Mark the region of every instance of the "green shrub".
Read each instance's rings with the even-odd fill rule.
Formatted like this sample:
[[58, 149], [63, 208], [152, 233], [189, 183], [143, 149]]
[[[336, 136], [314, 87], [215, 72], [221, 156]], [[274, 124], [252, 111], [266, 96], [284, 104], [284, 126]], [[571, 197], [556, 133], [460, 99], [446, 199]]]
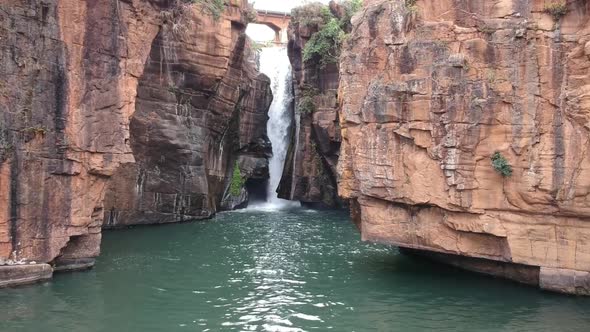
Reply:
[[219, 19], [225, 10], [226, 0], [170, 0], [168, 8], [160, 12], [160, 16], [164, 24], [170, 28], [170, 30], [174, 35], [186, 37], [187, 32], [191, 29], [191, 23], [192, 17], [190, 7], [195, 4], [199, 4], [203, 12], [207, 15], [212, 16], [215, 20]]
[[7, 158], [9, 153], [14, 149], [13, 141], [11, 133], [11, 131], [5, 126], [4, 122], [0, 119], [0, 162], [3, 162]]
[[362, 0], [343, 0], [338, 3], [344, 8], [344, 15], [339, 19], [332, 14], [327, 6], [320, 3], [313, 3], [293, 9], [292, 14], [292, 21], [297, 23], [301, 26], [305, 26], [309, 27], [313, 25], [317, 26], [318, 31], [312, 34], [311, 38], [307, 41], [303, 50], [303, 61], [305, 62], [317, 58], [322, 68], [328, 64], [337, 62], [340, 54], [340, 50], [342, 43], [346, 37], [346, 31], [350, 31], [350, 21], [352, 17], [362, 6]]
[[239, 196], [246, 181], [245, 182], [245, 178], [242, 177], [237, 161], [236, 161], [234, 165], [233, 173], [232, 175], [230, 187], [230, 194], [234, 196]]
[[303, 61], [306, 62], [316, 57], [320, 59], [320, 65], [323, 67], [328, 64], [332, 63], [336, 63], [339, 57], [341, 44], [345, 37], [345, 33], [342, 29], [339, 22], [336, 18], [331, 18], [329, 22], [323, 26], [320, 30], [312, 35], [305, 45], [303, 52]]
[[567, 4], [565, 1], [560, 1], [558, 2], [552, 2], [552, 3], [545, 6], [544, 11], [552, 16], [554, 21], [559, 21], [562, 17], [566, 15], [568, 11]]
[[496, 171], [505, 177], [508, 177], [512, 175], [512, 168], [510, 164], [508, 162], [505, 157], [502, 156], [499, 152], [495, 152], [492, 156], [491, 158], [492, 162], [492, 165]]
[[354, 14], [362, 8], [363, 2], [362, 0], [344, 0], [339, 3], [345, 10], [344, 9], [345, 15], [341, 19], [341, 24], [343, 27], [349, 25], [352, 17]]
[[299, 99], [298, 106], [299, 111], [303, 114], [311, 114], [315, 112], [316, 108], [314, 100], [314, 97], [318, 95], [319, 91], [313, 87], [308, 85], [304, 85], [301, 90], [301, 95]]
[[297, 24], [301, 27], [306, 27], [319, 26], [328, 22], [333, 16], [330, 12], [328, 7], [321, 3], [317, 2], [313, 2], [305, 5], [293, 8], [291, 12], [291, 23]]
[[299, 105], [299, 109], [301, 113], [306, 114], [312, 114], [315, 110], [315, 103], [314, 105], [313, 97], [309, 96], [304, 96], [300, 98]]
[[167, 10], [163, 10], [160, 14], [165, 22], [173, 26], [176, 30], [181, 29], [186, 29], [187, 22], [183, 22], [190, 18], [188, 9], [194, 4], [199, 4], [205, 14], [212, 16], [215, 20], [219, 19], [225, 10], [226, 0], [171, 0]]
[[186, 3], [196, 4], [200, 4], [205, 12], [210, 15], [214, 17], [215, 19], [219, 19], [225, 10], [226, 0], [181, 0]]

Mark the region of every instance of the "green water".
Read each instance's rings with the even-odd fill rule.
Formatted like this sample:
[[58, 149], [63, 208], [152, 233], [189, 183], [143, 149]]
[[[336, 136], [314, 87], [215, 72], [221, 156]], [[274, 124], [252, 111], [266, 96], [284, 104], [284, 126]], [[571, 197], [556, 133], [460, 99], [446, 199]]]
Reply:
[[155, 227], [145, 227], [108, 232], [104, 236], [102, 252], [95, 269], [88, 272], [57, 275], [52, 281], [28, 287], [0, 290], [0, 331], [328, 331], [590, 331], [590, 299], [556, 295], [508, 282], [466, 273], [399, 254], [395, 248], [361, 243], [357, 232], [345, 213], [297, 210], [289, 212], [235, 212], [222, 214], [211, 221]]

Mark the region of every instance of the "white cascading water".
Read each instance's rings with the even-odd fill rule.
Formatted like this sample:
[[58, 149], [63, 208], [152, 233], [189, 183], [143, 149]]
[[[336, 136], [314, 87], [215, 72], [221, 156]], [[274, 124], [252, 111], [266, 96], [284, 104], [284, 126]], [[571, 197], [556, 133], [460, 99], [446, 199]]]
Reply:
[[269, 184], [267, 190], [267, 201], [264, 208], [272, 209], [276, 209], [300, 206], [298, 202], [280, 199], [277, 196], [276, 191], [282, 176], [285, 161], [290, 139], [290, 128], [293, 120], [289, 108], [293, 98], [291, 86], [291, 66], [288, 57], [286, 47], [277, 46], [271, 47], [263, 48], [260, 55], [260, 71], [268, 76], [271, 80], [271, 87], [273, 95], [273, 101], [269, 110], [269, 119], [267, 125], [267, 130], [268, 136], [272, 144], [273, 155], [269, 162], [269, 171], [270, 175]]

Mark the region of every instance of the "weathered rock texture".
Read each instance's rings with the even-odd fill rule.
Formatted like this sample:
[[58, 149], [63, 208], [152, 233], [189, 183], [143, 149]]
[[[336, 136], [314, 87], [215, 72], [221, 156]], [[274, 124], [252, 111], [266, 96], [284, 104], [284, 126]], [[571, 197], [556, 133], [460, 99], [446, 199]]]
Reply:
[[[166, 34], [165, 13], [171, 2], [166, 0], [112, 0], [98, 1], [66, 0], [0, 0], [0, 161], [0, 260], [50, 262], [58, 269], [87, 268], [99, 253], [103, 215], [103, 202], [109, 181], [120, 165], [135, 161], [130, 144], [129, 122], [137, 108], [145, 106], [132, 122], [137, 147], [148, 150], [152, 141], [167, 142], [168, 146], [157, 151], [166, 161], [184, 163], [172, 166], [166, 179], [154, 180], [140, 184], [162, 205], [175, 203], [167, 195], [156, 196], [157, 187], [166, 187], [166, 181], [174, 181], [181, 186], [214, 182], [213, 187], [222, 187], [229, 156], [217, 150], [226, 146], [231, 150], [241, 150], [245, 158], [268, 150], [266, 143], [257, 141], [265, 135], [256, 125], [267, 117], [261, 111], [268, 102], [267, 80], [249, 69], [239, 67], [245, 56], [243, 51], [247, 43], [242, 33], [245, 22], [246, 1], [233, 0], [218, 23], [207, 21], [201, 11], [194, 15], [200, 30], [189, 33], [196, 39], [176, 48], [186, 40], [171, 41]], [[215, 207], [211, 199], [200, 199], [199, 193], [183, 191], [178, 200], [181, 207], [169, 207], [172, 212], [203, 215]], [[233, 141], [240, 146], [229, 146], [229, 139], [222, 138], [227, 122], [235, 123], [234, 128], [240, 127], [239, 135]], [[207, 101], [213, 106], [205, 110], [220, 113], [217, 117], [202, 111], [195, 120], [187, 115], [191, 110], [203, 108]], [[210, 173], [203, 172], [216, 161], [198, 157], [196, 151], [204, 151], [219, 158], [219, 165], [209, 167]], [[192, 172], [215, 178], [197, 181], [192, 177], [171, 177]], [[196, 135], [205, 141], [198, 144], [183, 142], [181, 135]], [[145, 155], [144, 164], [156, 165], [155, 154]], [[157, 85], [175, 83], [165, 92]], [[254, 86], [246, 93], [241, 85], [250, 83]], [[145, 120], [151, 115], [154, 121], [152, 130]], [[197, 53], [203, 54], [195, 59], [185, 59]], [[213, 134], [205, 133], [203, 123]], [[166, 67], [158, 72], [157, 63]], [[182, 147], [186, 152], [171, 151]], [[211, 145], [217, 138], [218, 148]], [[159, 50], [167, 54], [157, 56]], [[233, 116], [241, 109], [241, 116]]]
[[120, 163], [133, 160], [127, 141], [129, 117], [134, 112], [136, 87], [150, 49], [149, 41], [157, 35], [161, 23], [159, 17], [160, 5], [155, 1], [107, 1], [51, 0], [45, 1], [1, 0], [0, 5], [0, 38], [2, 58], [0, 74], [3, 78], [0, 91], [2, 149], [0, 211], [4, 215], [0, 221], [0, 258], [26, 259], [49, 263], [59, 257], [76, 258], [97, 256], [99, 252], [102, 201], [108, 180]]
[[321, 66], [318, 58], [304, 63], [302, 53], [305, 44], [319, 28], [317, 24], [303, 24], [295, 17], [290, 23], [288, 31], [288, 52], [293, 72], [294, 99], [296, 123], [288, 151], [282, 178], [278, 191], [280, 199], [298, 200], [305, 204], [320, 207], [335, 207], [342, 204], [337, 195], [336, 170], [341, 142], [338, 115], [338, 106], [337, 95], [339, 80], [339, 71], [337, 63]]
[[[482, 259], [475, 264], [463, 264], [456, 258], [453, 263], [483, 271], [482, 262], [496, 261], [536, 267], [539, 275], [526, 278], [544, 289], [581, 294], [590, 293], [590, 46], [590, 3], [586, 1], [568, 1], [564, 17], [553, 17], [543, 11], [552, 2], [539, 0], [475, 1], [418, 1], [416, 7], [408, 8], [403, 1], [369, 0], [353, 20], [353, 29], [341, 60], [340, 99], [343, 143], [338, 167], [340, 195], [352, 200], [352, 214], [365, 240], [394, 244], [402, 247]], [[512, 177], [502, 177], [491, 165], [490, 156], [498, 150], [513, 167]]]
[[268, 158], [272, 152], [266, 133], [267, 112], [272, 98], [269, 79], [257, 72], [252, 51], [245, 33], [246, 22], [243, 8], [231, 6], [219, 20], [204, 14], [195, 6], [184, 22], [184, 31], [174, 32], [174, 24], [165, 24], [153, 42], [143, 75], [139, 81], [136, 110], [131, 120], [131, 145], [136, 162], [122, 166], [110, 184], [105, 203], [105, 228], [125, 225], [176, 222], [186, 220], [207, 218], [220, 209], [231, 209], [247, 203], [248, 195], [244, 188], [238, 196], [233, 198], [228, 189], [234, 165], [238, 163], [244, 177], [262, 180], [268, 179]]

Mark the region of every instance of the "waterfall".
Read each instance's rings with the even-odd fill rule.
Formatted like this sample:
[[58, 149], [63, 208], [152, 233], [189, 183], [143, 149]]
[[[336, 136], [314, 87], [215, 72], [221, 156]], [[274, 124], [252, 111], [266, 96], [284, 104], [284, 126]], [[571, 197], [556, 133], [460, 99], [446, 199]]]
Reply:
[[269, 110], [269, 119], [267, 125], [267, 132], [273, 148], [273, 155], [269, 162], [269, 167], [270, 177], [267, 192], [267, 201], [264, 207], [273, 209], [299, 206], [299, 203], [278, 198], [276, 191], [281, 179], [287, 152], [290, 141], [290, 127], [292, 126], [293, 118], [289, 108], [293, 99], [292, 90], [292, 83], [291, 66], [288, 57], [286, 47], [277, 46], [265, 48], [261, 51], [260, 58], [260, 71], [268, 76], [271, 80], [271, 87], [274, 98]]

